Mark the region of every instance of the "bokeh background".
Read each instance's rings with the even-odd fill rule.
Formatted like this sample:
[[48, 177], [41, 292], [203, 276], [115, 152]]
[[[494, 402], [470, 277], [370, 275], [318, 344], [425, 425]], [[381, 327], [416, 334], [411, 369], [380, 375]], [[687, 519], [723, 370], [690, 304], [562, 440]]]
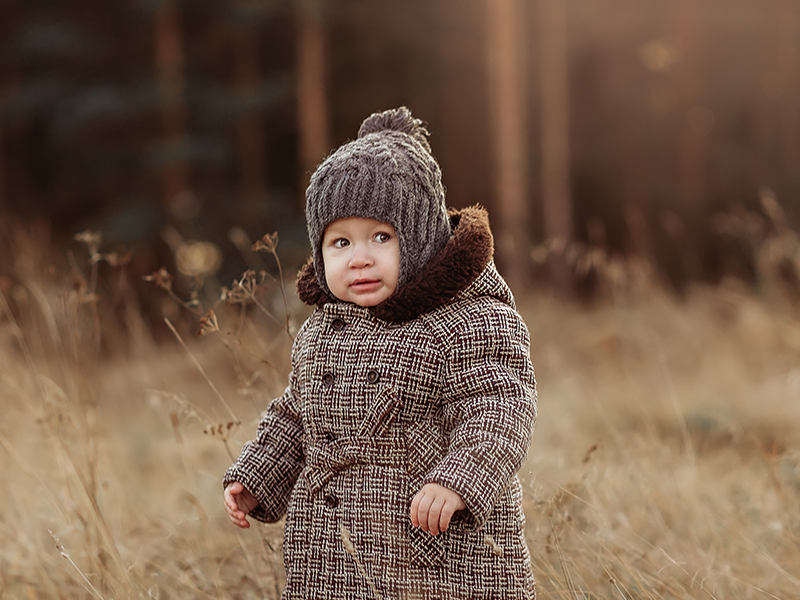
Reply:
[[[690, 280], [718, 281], [727, 274], [753, 281], [756, 272], [745, 242], [721, 226], [718, 215], [759, 210], [759, 190], [770, 189], [795, 225], [800, 207], [800, 16], [793, 0], [636, 1], [632, 0], [512, 1], [445, 0], [421, 1], [252, 0], [183, 2], [160, 0], [25, 2], [3, 1], [0, 30], [0, 210], [6, 219], [46, 220], [62, 240], [88, 227], [103, 232], [109, 242], [136, 248], [144, 271], [166, 260], [164, 227], [172, 227], [185, 238], [214, 241], [226, 255], [236, 253], [227, 238], [230, 227], [242, 227], [252, 237], [279, 230], [287, 263], [296, 267], [306, 254], [301, 212], [308, 175], [329, 151], [354, 136], [362, 119], [373, 112], [404, 104], [428, 124], [434, 153], [442, 166], [450, 204], [456, 208], [477, 203], [487, 206], [500, 239], [498, 262], [517, 287], [541, 281], [530, 248], [552, 238], [572, 239], [648, 259], [670, 284], [680, 289]], [[232, 273], [241, 265], [225, 262]]]
[[0, 0], [0, 599], [278, 599], [283, 586], [282, 523], [239, 531], [227, 521], [221, 504], [221, 475], [253, 432], [266, 405], [286, 387], [292, 338], [311, 309], [297, 301], [294, 275], [309, 254], [303, 218], [304, 188], [316, 165], [374, 112], [405, 104], [427, 124], [452, 207], [484, 204], [491, 215], [498, 267], [510, 283], [531, 335], [540, 411], [528, 459], [520, 471], [528, 541], [540, 599], [791, 599], [800, 597], [800, 131], [800, 2], [784, 0]]

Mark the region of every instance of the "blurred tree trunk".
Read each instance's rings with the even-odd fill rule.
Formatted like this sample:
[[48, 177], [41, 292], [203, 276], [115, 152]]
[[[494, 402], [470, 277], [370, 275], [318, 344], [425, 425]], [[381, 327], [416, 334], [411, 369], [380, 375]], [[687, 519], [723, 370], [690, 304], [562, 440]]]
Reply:
[[677, 46], [682, 58], [682, 63], [677, 80], [678, 105], [685, 115], [680, 135], [679, 150], [679, 185], [683, 204], [691, 213], [698, 208], [703, 200], [705, 189], [704, 167], [705, 149], [704, 139], [691, 124], [690, 111], [696, 107], [701, 86], [700, 74], [697, 62], [700, 57], [699, 48], [700, 36], [698, 23], [700, 15], [696, 0], [676, 0], [674, 6], [676, 13], [676, 32]]
[[679, 136], [679, 167], [678, 178], [681, 208], [676, 212], [662, 215], [662, 225], [672, 240], [681, 257], [685, 277], [691, 280], [702, 278], [702, 265], [698, 256], [696, 243], [697, 237], [692, 235], [692, 231], [702, 220], [701, 214], [706, 197], [706, 137], [710, 131], [710, 125], [703, 123], [704, 115], [713, 120], [713, 115], [705, 108], [697, 105], [702, 86], [701, 74], [697, 62], [700, 58], [700, 48], [701, 36], [699, 28], [702, 7], [694, 0], [676, 0], [674, 4], [677, 46], [682, 58], [682, 65], [677, 77], [677, 90], [678, 106], [683, 112], [684, 117]]
[[[542, 154], [542, 179], [544, 227], [547, 238], [560, 240], [565, 246], [573, 240], [574, 232], [572, 196], [570, 178], [569, 108], [567, 19], [565, 0], [540, 0], [539, 6]], [[564, 253], [550, 256], [549, 268], [552, 282], [558, 292], [564, 295], [570, 295], [574, 288], [572, 270], [566, 262]]]
[[526, 165], [528, 154], [525, 145], [527, 125], [524, 107], [525, 74], [522, 64], [523, 57], [521, 27], [523, 23], [521, 6], [517, 0], [486, 0], [486, 44], [491, 147], [499, 221], [496, 239], [498, 266], [512, 289], [521, 290], [528, 280], [530, 246], [528, 242], [528, 198]]
[[0, 218], [6, 215], [8, 211], [6, 164], [5, 157], [3, 122], [0, 119]]
[[259, 44], [256, 34], [251, 26], [244, 24], [236, 30], [234, 42], [236, 87], [240, 95], [240, 101], [248, 107], [240, 116], [237, 125], [237, 147], [240, 164], [240, 192], [243, 203], [242, 207], [244, 215], [252, 216], [256, 213], [258, 206], [266, 194], [266, 158], [264, 124], [263, 118], [258, 109], [253, 108], [252, 98], [261, 80], [258, 57]]
[[183, 193], [189, 190], [189, 167], [185, 159], [185, 155], [181, 147], [185, 131], [185, 118], [181, 13], [177, 4], [172, 0], [164, 0], [157, 5], [155, 28], [155, 57], [161, 94], [162, 122], [166, 163], [163, 167], [163, 190], [165, 202], [171, 207], [181, 200]]
[[800, 91], [800, 50], [797, 45], [800, 38], [800, 9], [797, 0], [774, 0], [774, 13], [780, 32], [777, 37], [776, 62], [785, 87], [781, 96], [783, 104], [782, 116], [783, 146], [785, 175], [792, 181], [800, 181], [800, 106], [797, 101]]
[[297, 42], [297, 83], [298, 118], [301, 179], [301, 189], [304, 191], [311, 174], [328, 152], [331, 145], [329, 108], [326, 87], [326, 37], [323, 22], [323, 8], [321, 0], [296, 0]]
[[486, 52], [483, 46], [475, 43], [475, 31], [481, 29], [485, 20], [482, 11], [471, 10], [476, 7], [482, 8], [482, 0], [476, 5], [469, 3], [470, 9], [465, 11], [464, 0], [445, 0], [437, 3], [437, 41], [438, 59], [435, 64], [436, 99], [437, 103], [430, 120], [435, 122], [435, 151], [445, 179], [448, 205], [460, 207], [487, 202], [496, 187], [484, 173], [489, 155], [487, 142], [486, 98], [474, 92], [486, 89], [486, 72], [474, 68], [485, 62]]

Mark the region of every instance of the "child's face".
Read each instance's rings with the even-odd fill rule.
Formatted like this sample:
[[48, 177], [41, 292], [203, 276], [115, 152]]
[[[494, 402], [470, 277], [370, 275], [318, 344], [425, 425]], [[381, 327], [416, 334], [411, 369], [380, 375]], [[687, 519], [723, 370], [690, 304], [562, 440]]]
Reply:
[[393, 295], [397, 287], [400, 269], [400, 256], [399, 241], [395, 230], [391, 225], [371, 219], [356, 217], [348, 217], [331, 222], [325, 230], [322, 242], [322, 252], [327, 286], [338, 299], [366, 307], [378, 305]]

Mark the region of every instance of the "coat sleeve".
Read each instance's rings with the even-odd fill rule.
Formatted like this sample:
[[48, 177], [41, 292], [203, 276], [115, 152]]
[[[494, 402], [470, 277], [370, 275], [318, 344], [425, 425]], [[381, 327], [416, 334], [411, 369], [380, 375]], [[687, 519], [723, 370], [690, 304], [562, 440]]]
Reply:
[[470, 307], [456, 325], [444, 351], [446, 361], [442, 403], [445, 428], [449, 434], [448, 449], [443, 458], [425, 478], [424, 483], [433, 482], [454, 490], [462, 497], [469, 512], [467, 522], [477, 528], [481, 528], [491, 514], [497, 500], [526, 458], [536, 416], [536, 393], [534, 373], [529, 354], [529, 333], [519, 314], [510, 306], [486, 299]]
[[238, 481], [259, 500], [259, 505], [249, 514], [255, 519], [265, 522], [277, 522], [286, 512], [291, 492], [302, 470], [304, 462], [303, 437], [303, 427], [296, 395], [294, 367], [289, 377], [289, 384], [283, 395], [272, 401], [257, 428], [256, 438], [244, 444], [240, 456], [226, 472], [223, 481], [223, 486], [232, 481]]

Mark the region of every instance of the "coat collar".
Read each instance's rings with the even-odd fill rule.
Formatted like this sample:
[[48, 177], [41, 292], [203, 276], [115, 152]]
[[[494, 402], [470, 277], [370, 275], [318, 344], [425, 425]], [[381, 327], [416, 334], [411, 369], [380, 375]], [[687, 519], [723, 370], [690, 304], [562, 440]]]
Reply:
[[[452, 209], [449, 213], [453, 234], [443, 249], [433, 257], [422, 271], [407, 283], [394, 295], [382, 303], [369, 309], [373, 315], [383, 320], [396, 323], [408, 321], [443, 306], [470, 285], [491, 262], [493, 254], [493, 238], [489, 225], [487, 212], [480, 205], [456, 211]], [[339, 301], [325, 292], [319, 284], [310, 258], [298, 274], [297, 285], [299, 297], [306, 304], [320, 307], [327, 303]]]

